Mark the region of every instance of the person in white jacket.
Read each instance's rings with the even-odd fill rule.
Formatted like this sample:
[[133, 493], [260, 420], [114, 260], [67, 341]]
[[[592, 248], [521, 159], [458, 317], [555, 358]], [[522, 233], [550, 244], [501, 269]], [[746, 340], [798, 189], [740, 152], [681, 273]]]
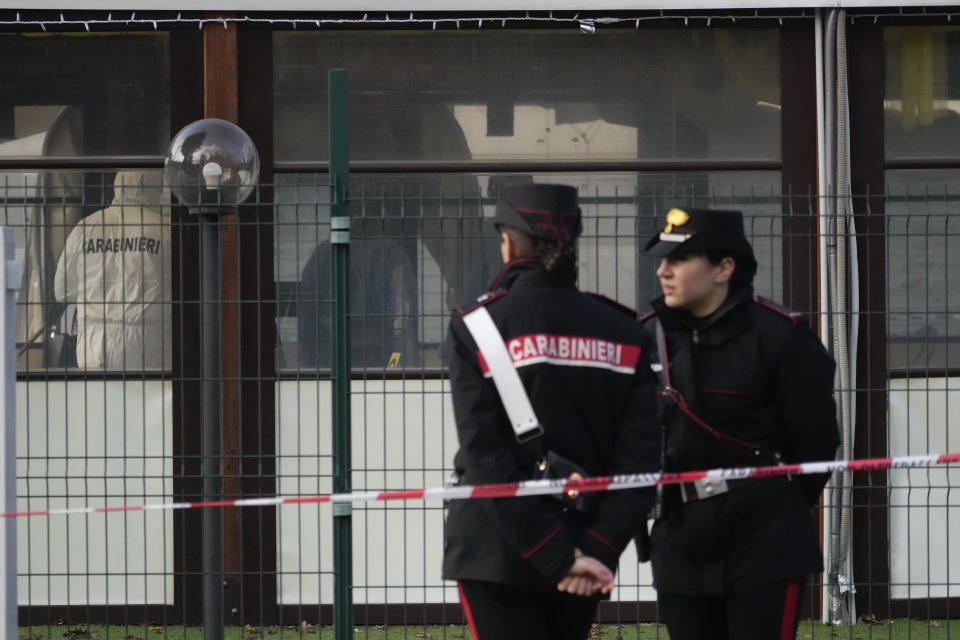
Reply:
[[83, 369], [124, 370], [164, 370], [172, 365], [171, 333], [170, 191], [162, 185], [162, 172], [158, 170], [118, 171], [114, 185], [114, 199], [109, 207], [86, 217], [74, 227], [68, 237], [55, 274], [54, 293], [57, 300], [76, 305], [77, 365]]

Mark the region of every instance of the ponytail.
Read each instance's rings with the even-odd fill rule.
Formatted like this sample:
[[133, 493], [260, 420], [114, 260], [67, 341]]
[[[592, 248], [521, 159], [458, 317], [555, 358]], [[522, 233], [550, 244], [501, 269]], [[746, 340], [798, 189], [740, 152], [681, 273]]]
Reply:
[[575, 245], [569, 245], [562, 247], [551, 241], [537, 239], [534, 244], [534, 255], [541, 263], [545, 270], [561, 279], [572, 283], [576, 281], [578, 273], [578, 263]]
[[496, 228], [498, 232], [507, 234], [516, 247], [518, 257], [532, 257], [538, 259], [545, 271], [569, 283], [575, 283], [578, 273], [577, 256], [575, 244], [562, 247], [550, 240], [535, 238], [526, 233], [508, 225], [497, 224]]

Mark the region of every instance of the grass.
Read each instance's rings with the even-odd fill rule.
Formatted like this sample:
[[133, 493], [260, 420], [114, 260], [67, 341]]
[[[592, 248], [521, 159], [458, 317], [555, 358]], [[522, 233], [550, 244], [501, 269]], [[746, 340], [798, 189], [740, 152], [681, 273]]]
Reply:
[[[960, 640], [960, 620], [902, 620], [876, 621], [849, 626], [829, 626], [816, 621], [807, 620], [800, 623], [796, 640]], [[19, 640], [202, 640], [202, 630], [198, 627], [146, 625], [130, 626], [113, 626], [72, 624], [20, 628]], [[357, 640], [473, 640], [468, 628], [458, 625], [443, 626], [425, 626], [356, 627], [352, 636]], [[297, 627], [272, 626], [268, 627], [226, 627], [224, 636], [225, 640], [334, 640], [333, 628], [308, 625]], [[669, 640], [664, 626], [652, 624], [596, 625], [590, 636], [590, 640]]]

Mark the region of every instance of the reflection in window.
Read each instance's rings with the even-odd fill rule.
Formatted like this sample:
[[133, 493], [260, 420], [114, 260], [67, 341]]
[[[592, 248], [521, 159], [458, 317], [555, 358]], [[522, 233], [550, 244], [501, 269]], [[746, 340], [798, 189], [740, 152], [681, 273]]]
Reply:
[[[767, 28], [734, 31], [715, 29], [606, 30], [601, 37], [586, 38], [572, 31], [524, 30], [479, 31], [281, 32], [274, 33], [275, 157], [282, 161], [323, 161], [327, 156], [327, 68], [348, 67], [351, 87], [351, 159], [362, 161], [580, 160], [585, 164], [582, 174], [534, 175], [352, 175], [352, 354], [356, 366], [389, 367], [396, 349], [414, 350], [418, 358], [403, 358], [400, 365], [440, 368], [448, 314], [484, 291], [501, 264], [494, 232], [483, 220], [491, 214], [500, 184], [518, 179], [577, 185], [584, 205], [585, 233], [580, 245], [580, 285], [642, 308], [655, 294], [654, 268], [643, 268], [637, 238], [650, 235], [655, 216], [691, 194], [700, 202], [739, 204], [751, 218], [759, 256], [771, 258], [759, 279], [761, 291], [778, 298], [782, 274], [779, 217], [778, 174], [667, 176], [591, 174], [590, 161], [644, 159], [780, 159], [780, 105], [779, 30]], [[329, 264], [327, 193], [311, 176], [281, 176], [277, 190], [276, 277], [281, 297], [278, 320], [279, 368], [323, 368], [328, 357]]]
[[[499, 255], [492, 228], [482, 222], [483, 209], [475, 176], [393, 176], [374, 179], [355, 178], [351, 188], [351, 299], [350, 322], [353, 366], [371, 368], [441, 367], [442, 342], [449, 311], [483, 293], [498, 269]], [[330, 368], [331, 298], [328, 187], [318, 176], [279, 176], [277, 185], [276, 272], [280, 302], [278, 312], [279, 368]]]
[[[641, 310], [660, 293], [655, 275], [656, 261], [642, 254], [642, 247], [669, 208], [676, 205], [736, 208], [745, 212], [747, 230], [760, 266], [755, 282], [756, 293], [782, 300], [784, 271], [779, 173], [773, 172], [686, 175], [644, 175], [641, 180], [630, 174], [577, 174], [521, 176], [469, 176], [483, 188], [483, 198], [458, 199], [439, 188], [449, 177], [437, 176], [396, 177], [391, 189], [364, 190], [362, 178], [355, 182], [351, 230], [351, 357], [355, 368], [417, 367], [438, 368], [443, 364], [443, 342], [450, 311], [484, 291], [501, 265], [493, 227], [484, 221], [492, 215], [500, 185], [519, 179], [566, 183], [578, 188], [585, 227], [579, 243], [579, 284], [584, 290], [599, 292]], [[329, 208], [325, 203], [328, 187], [315, 176], [281, 176], [278, 189], [276, 270], [281, 298], [278, 317], [280, 369], [330, 368], [330, 281]], [[437, 255], [463, 278], [456, 290], [474, 292], [454, 303], [447, 298], [451, 290]], [[472, 216], [460, 219], [445, 217], [441, 207], [455, 205]]]
[[276, 157], [281, 160], [323, 160], [326, 156], [326, 69], [343, 66], [351, 71], [351, 155], [354, 160], [554, 159], [697, 158], [780, 159], [780, 106], [779, 30], [766, 28], [744, 30], [688, 29], [608, 30], [592, 39], [571, 31], [472, 31], [275, 33], [274, 66]]
[[[52, 289], [56, 261], [63, 248], [67, 233], [82, 216], [83, 174], [78, 172], [57, 172], [51, 171], [23, 172], [11, 171], [0, 174], [0, 212], [2, 223], [15, 229], [16, 254], [24, 268], [23, 280], [18, 297], [16, 333], [20, 356], [19, 368], [32, 368], [42, 366], [65, 366], [60, 359], [63, 335], [58, 327], [61, 311], [53, 304]], [[14, 138], [0, 143], [0, 156], [73, 156], [79, 153], [82, 137], [82, 124], [78, 108], [61, 106], [50, 108], [14, 109]]]
[[[352, 234], [350, 253], [352, 340], [351, 362], [354, 366], [376, 368], [416, 367], [421, 363], [417, 324], [417, 290], [412, 258], [398, 239], [378, 234], [367, 238], [360, 234]], [[330, 369], [331, 365], [331, 281], [329, 270], [331, 254], [329, 241], [325, 241], [314, 249], [304, 267], [298, 288], [297, 317], [298, 364], [300, 368]]]
[[[69, 157], [93, 155], [162, 154], [170, 138], [168, 35], [163, 33], [36, 34], [28, 39], [13, 33], [0, 35], [0, 59], [30, 63], [0, 65], [0, 155], [10, 157]], [[50, 170], [0, 172], [0, 222], [16, 229], [17, 257], [23, 261], [24, 275], [17, 301], [18, 368], [22, 370], [73, 366], [76, 360], [70, 347], [80, 320], [75, 308], [54, 295], [54, 276], [68, 236], [82, 218], [111, 205], [113, 173]], [[88, 366], [98, 368], [106, 366], [105, 360], [89, 361]]]
[[546, 159], [580, 157], [609, 160], [638, 158], [637, 128], [605, 121], [591, 103], [547, 107], [530, 105], [513, 105], [508, 114], [509, 129], [491, 129], [491, 105], [455, 105], [453, 112], [469, 145], [471, 158], [479, 160], [514, 158], [539, 158]]
[[170, 92], [169, 35], [162, 32], [139, 33], [33, 34], [29, 37], [13, 33], [0, 34], [0, 59], [8, 63], [0, 65], [0, 140], [18, 138], [44, 131], [50, 122], [49, 113], [57, 105], [72, 105], [79, 119], [75, 155], [146, 154], [162, 154], [170, 140]]
[[955, 210], [960, 193], [960, 176], [954, 171], [888, 171], [888, 197], [886, 206], [887, 322], [890, 368], [941, 371], [960, 366], [960, 217]]
[[951, 26], [926, 26], [919, 27], [889, 27], [884, 30], [886, 79], [884, 102], [885, 124], [885, 153], [887, 158], [931, 158], [956, 157], [960, 139], [960, 28]]

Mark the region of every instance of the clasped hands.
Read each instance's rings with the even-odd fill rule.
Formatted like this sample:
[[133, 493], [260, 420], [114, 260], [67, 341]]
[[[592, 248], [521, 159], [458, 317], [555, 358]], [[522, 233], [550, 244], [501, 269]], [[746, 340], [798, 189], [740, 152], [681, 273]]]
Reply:
[[557, 584], [557, 589], [574, 595], [585, 596], [590, 596], [598, 592], [605, 594], [610, 593], [614, 587], [614, 576], [612, 571], [597, 559], [583, 554], [579, 549], [574, 549], [575, 561], [566, 574]]

